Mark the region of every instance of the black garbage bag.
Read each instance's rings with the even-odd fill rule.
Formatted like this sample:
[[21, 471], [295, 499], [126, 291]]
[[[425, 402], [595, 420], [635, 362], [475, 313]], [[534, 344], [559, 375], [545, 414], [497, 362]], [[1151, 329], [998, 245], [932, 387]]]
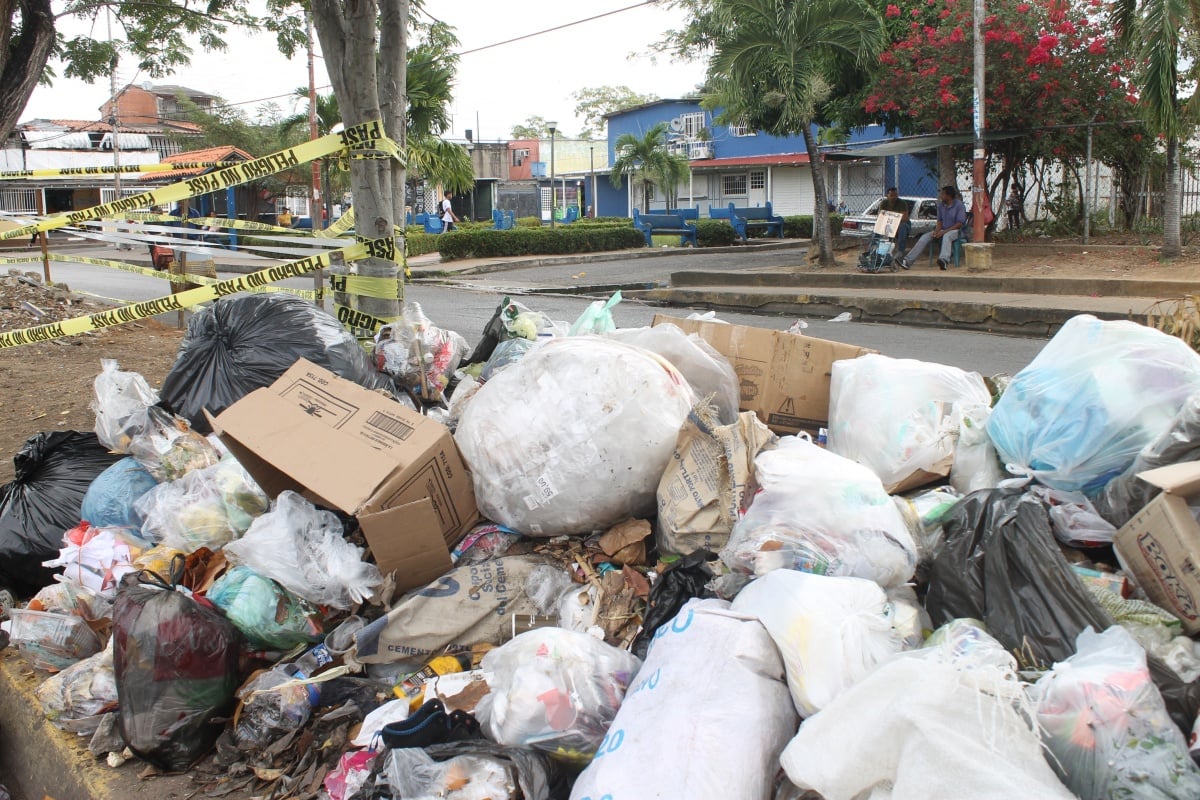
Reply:
[[936, 627], [961, 616], [982, 620], [991, 634], [1016, 656], [1023, 667], [1047, 667], [1074, 654], [1076, 636], [1088, 625], [1101, 632], [1114, 623], [1095, 601], [1070, 568], [1053, 536], [1047, 508], [1036, 498], [1020, 490], [984, 490], [968, 495], [943, 517], [944, 543], [932, 562], [926, 606]]
[[176, 581], [182, 576], [182, 559], [178, 559], [170, 582], [145, 572], [126, 576], [119, 590], [113, 612], [114, 667], [122, 735], [132, 751], [150, 763], [170, 771], [186, 770], [212, 747], [224, 726], [213, 719], [230, 715], [239, 681], [238, 664], [240, 641], [238, 631], [212, 606], [178, 590]]
[[15, 479], [0, 488], [0, 588], [8, 588], [19, 596], [30, 596], [52, 581], [53, 571], [42, 566], [42, 562], [58, 555], [64, 532], [79, 525], [83, 497], [94, 479], [123, 456], [107, 452], [92, 432], [57, 431], [40, 433], [29, 439], [14, 458]]
[[707, 598], [715, 595], [705, 587], [715, 576], [707, 564], [718, 559], [714, 553], [701, 549], [681, 558], [663, 571], [653, 585], [650, 592], [642, 631], [634, 641], [631, 651], [644, 661], [655, 632], [664, 624], [672, 620], [684, 605], [692, 598]]
[[174, 365], [163, 382], [160, 395], [165, 404], [204, 434], [211, 430], [203, 413], [204, 408], [216, 415], [256, 388], [270, 385], [301, 357], [369, 389], [394, 389], [388, 377], [376, 371], [355, 339], [334, 317], [306, 300], [281, 293], [239, 295], [227, 298], [196, 314], [190, 321]]

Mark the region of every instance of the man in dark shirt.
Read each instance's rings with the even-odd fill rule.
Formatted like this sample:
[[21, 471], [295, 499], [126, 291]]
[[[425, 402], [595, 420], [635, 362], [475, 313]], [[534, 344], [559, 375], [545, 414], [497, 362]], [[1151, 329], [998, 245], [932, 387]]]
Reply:
[[922, 235], [911, 252], [900, 259], [900, 265], [905, 269], [910, 269], [912, 262], [922, 254], [932, 241], [937, 240], [941, 241], [938, 265], [941, 270], [946, 270], [952, 255], [953, 242], [960, 236], [960, 232], [966, 221], [966, 211], [955, 187], [948, 184], [942, 188], [939, 197], [940, 201], [937, 212], [937, 223], [935, 229]]
[[896, 252], [901, 253], [905, 252], [910, 229], [910, 207], [908, 202], [900, 198], [896, 187], [889, 187], [878, 210], [897, 213], [902, 215], [902, 219], [897, 229], [896, 236]]

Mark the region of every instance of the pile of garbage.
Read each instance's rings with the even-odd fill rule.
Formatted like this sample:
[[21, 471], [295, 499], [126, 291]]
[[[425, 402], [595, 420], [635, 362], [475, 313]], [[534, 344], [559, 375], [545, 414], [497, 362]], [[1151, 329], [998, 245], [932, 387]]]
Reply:
[[[45, 677], [37, 695], [51, 723], [86, 738], [92, 753], [114, 766], [136, 758], [166, 772], [188, 770], [208, 796], [246, 791], [262, 798], [519, 800], [653, 798], [776, 800], [933, 797], [1182, 800], [1200, 797], [1200, 606], [1200, 357], [1178, 340], [1134, 323], [1074, 317], [1018, 375], [989, 377], [936, 363], [896, 359], [836, 343], [694, 318], [617, 331], [610, 312], [618, 296], [567, 324], [505, 299], [474, 350], [412, 305], [363, 357], [306, 312], [232, 298], [197, 316], [173, 373], [169, 403], [137, 375], [106, 361], [95, 382], [96, 431], [37, 434], [17, 456], [17, 479], [0, 490], [0, 584], [18, 598], [2, 627], [21, 657]], [[285, 327], [261, 338], [229, 332], [270, 311]], [[295, 348], [320, 337], [333, 356]]]
[[61, 321], [86, 314], [99, 309], [99, 305], [70, 293], [65, 287], [47, 286], [40, 274], [10, 269], [0, 279], [0, 330], [10, 330]]

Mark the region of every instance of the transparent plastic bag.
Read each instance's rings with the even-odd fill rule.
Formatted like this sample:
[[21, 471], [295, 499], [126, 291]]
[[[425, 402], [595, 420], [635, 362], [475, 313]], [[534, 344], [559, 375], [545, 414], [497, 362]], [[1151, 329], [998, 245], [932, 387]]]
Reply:
[[711, 398], [721, 424], [730, 425], [738, 418], [740, 395], [739, 381], [730, 362], [707, 342], [695, 334], [687, 335], [677, 326], [668, 323], [650, 327], [617, 329], [608, 333], [607, 337], [651, 351], [671, 362], [685, 378], [700, 399]]
[[403, 308], [402, 319], [394, 324], [382, 327], [375, 338], [374, 361], [376, 368], [395, 377], [403, 384], [424, 397], [435, 398], [441, 395], [468, 349], [466, 340], [456, 332], [440, 329], [424, 314], [419, 303], [406, 301]]
[[126, 528], [96, 528], [83, 521], [78, 527], [64, 533], [63, 545], [58, 558], [44, 562], [44, 566], [51, 568], [61, 568], [63, 578], [109, 599], [115, 596], [120, 580], [127, 574], [138, 571], [133, 562], [151, 545]]
[[1071, 318], [1028, 366], [1019, 372], [996, 404], [986, 428], [998, 451], [1013, 473], [1032, 476], [1043, 484], [1092, 496], [1131, 465], [1143, 448], [1169, 427], [1190, 396], [1200, 390], [1200, 356], [1179, 339], [1131, 321], [1101, 321], [1087, 314]]
[[929, 561], [945, 535], [941, 526], [942, 519], [962, 497], [951, 487], [940, 487], [914, 493], [908, 496], [894, 496], [893, 500], [903, 515], [915, 542], [920, 561]]
[[36, 695], [48, 720], [58, 728], [83, 735], [94, 733], [100, 722], [100, 715], [115, 710], [118, 700], [113, 663], [113, 650], [111, 642], [105, 649], [53, 675], [37, 687]]
[[142, 534], [148, 539], [188, 553], [203, 547], [215, 550], [245, 533], [255, 518], [269, 510], [269, 499], [237, 461], [227, 457], [213, 466], [191, 471], [175, 481], [158, 485], [135, 503], [136, 510], [143, 517]]
[[187, 421], [180, 417], [174, 417], [156, 406], [147, 410], [147, 424], [131, 437], [127, 450], [157, 481], [166, 482], [175, 480], [194, 470], [208, 467], [220, 462], [220, 455], [206, 437], [191, 429]]
[[1039, 679], [1031, 693], [1037, 705], [1037, 720], [1043, 731], [1043, 740], [1053, 757], [1048, 759], [1067, 786], [1082, 800], [1106, 800], [1119, 797], [1141, 800], [1169, 800], [1200, 797], [1200, 771], [1191, 760], [1184, 736], [1172, 721], [1150, 675], [1143, 648], [1119, 625], [1099, 634], [1088, 628], [1078, 635], [1076, 653]]
[[816, 574], [866, 578], [886, 587], [903, 584], [913, 576], [917, 561], [917, 550], [905, 520], [872, 471], [798, 437], [782, 437], [776, 449], [760, 453], [755, 460], [755, 480], [759, 488], [740, 520], [736, 524], [720, 557], [733, 569], [761, 576], [775, 569], [799, 570]]
[[484, 516], [523, 534], [542, 537], [597, 532], [629, 518], [647, 518], [655, 512], [657, 486], [670, 460], [680, 428], [695, 400], [692, 390], [673, 366], [647, 351], [600, 337], [573, 337], [548, 341], [485, 384], [470, 400], [454, 436], [472, 472], [477, 502]]
[[159, 396], [137, 372], [120, 371], [117, 360], [101, 359], [102, 370], [95, 380], [93, 401], [90, 406], [96, 416], [95, 431], [100, 442], [113, 452], [126, 453], [133, 437], [146, 429], [148, 409], [159, 402]]
[[1065, 544], [1080, 547], [1101, 547], [1112, 543], [1117, 528], [1100, 516], [1086, 496], [1079, 492], [1070, 492], [1043, 486], [1032, 486], [1029, 490], [1048, 506], [1052, 529], [1056, 538]]
[[950, 483], [954, 490], [965, 495], [977, 490], [994, 488], [1007, 477], [996, 452], [987, 433], [986, 426], [991, 409], [988, 405], [966, 406], [960, 410], [959, 434], [954, 453], [954, 460], [950, 473]]
[[568, 760], [587, 761], [595, 754], [640, 663], [635, 656], [585, 634], [554, 628], [542, 628], [524, 633], [484, 656], [481, 668], [492, 674], [491, 691], [478, 705], [476, 713], [489, 738], [503, 745], [538, 749]]
[[[55, 581], [42, 589], [30, 600], [27, 609], [79, 616], [89, 622], [100, 622], [110, 618], [112, 610], [112, 596], [107, 597], [100, 593], [61, 576], [56, 576]], [[140, 568], [137, 564], [135, 559], [135, 568]]]
[[232, 563], [246, 565], [259, 574], [277, 581], [291, 592], [314, 603], [346, 609], [364, 601], [383, 580], [378, 568], [362, 560], [363, 550], [343, 539], [343, 525], [333, 513], [318, 509], [297, 493], [286, 491], [279, 495], [270, 511], [255, 519], [244, 536], [226, 545], [223, 550]]
[[318, 642], [323, 636], [323, 619], [319, 610], [270, 579], [264, 578], [245, 566], [235, 566], [213, 584], [206, 594], [207, 598], [218, 607], [256, 649], [287, 651], [300, 644]]
[[281, 667], [260, 673], [237, 691], [237, 696], [243, 703], [234, 731], [235, 742], [242, 750], [261, 750], [286, 734], [303, 726], [311, 716], [312, 706], [310, 695], [310, 686], [303, 684]]
[[157, 481], [133, 458], [124, 458], [112, 465], [93, 480], [83, 498], [81, 508], [81, 519], [86, 520], [98, 527], [128, 527], [140, 530], [143, 520], [134, 505], [136, 501], [157, 485]]
[[890, 493], [920, 486], [950, 474], [963, 411], [990, 404], [990, 395], [980, 375], [941, 364], [869, 354], [862, 357], [835, 361], [832, 368], [828, 449], [866, 466], [876, 473]]
[[787, 570], [777, 570], [753, 581], [741, 591], [732, 603], [731, 610], [758, 618], [767, 629], [782, 655], [792, 699], [802, 717], [809, 717], [824, 708], [879, 665], [903, 649], [903, 634], [893, 628], [890, 605], [886, 594], [877, 584], [860, 578], [828, 577]]
[[480, 380], [486, 381], [491, 379], [502, 370], [517, 362], [538, 344], [540, 340], [532, 340], [524, 338], [514, 338], [499, 343], [484, 366], [480, 374]]
[[604, 334], [616, 330], [616, 325], [611, 310], [622, 301], [621, 291], [617, 291], [606, 301], [593, 301], [572, 325], [569, 331], [569, 336], [574, 336], [590, 334]]

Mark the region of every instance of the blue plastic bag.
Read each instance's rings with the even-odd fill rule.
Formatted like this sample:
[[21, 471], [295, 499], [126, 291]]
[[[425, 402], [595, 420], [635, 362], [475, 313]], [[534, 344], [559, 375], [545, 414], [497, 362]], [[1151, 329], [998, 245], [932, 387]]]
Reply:
[[127, 457], [118, 461], [95, 478], [84, 496], [81, 507], [81, 518], [98, 528], [111, 527], [127, 527], [140, 530], [143, 520], [134, 508], [134, 502], [157, 485], [157, 481], [133, 458]]
[[319, 641], [323, 636], [322, 616], [316, 607], [293, 594], [273, 580], [262, 576], [245, 566], [236, 566], [219, 579], [207, 592], [207, 599], [223, 611], [228, 619], [245, 637], [252, 646], [270, 650], [289, 650], [299, 644]]
[[1015, 376], [988, 418], [987, 431], [1010, 472], [1031, 477], [1052, 488], [1095, 494], [1133, 462], [1140, 451], [1170, 425], [1190, 395], [1200, 390], [1200, 356], [1179, 339], [1130, 321], [1101, 321], [1087, 314], [1071, 318], [1029, 365]]

